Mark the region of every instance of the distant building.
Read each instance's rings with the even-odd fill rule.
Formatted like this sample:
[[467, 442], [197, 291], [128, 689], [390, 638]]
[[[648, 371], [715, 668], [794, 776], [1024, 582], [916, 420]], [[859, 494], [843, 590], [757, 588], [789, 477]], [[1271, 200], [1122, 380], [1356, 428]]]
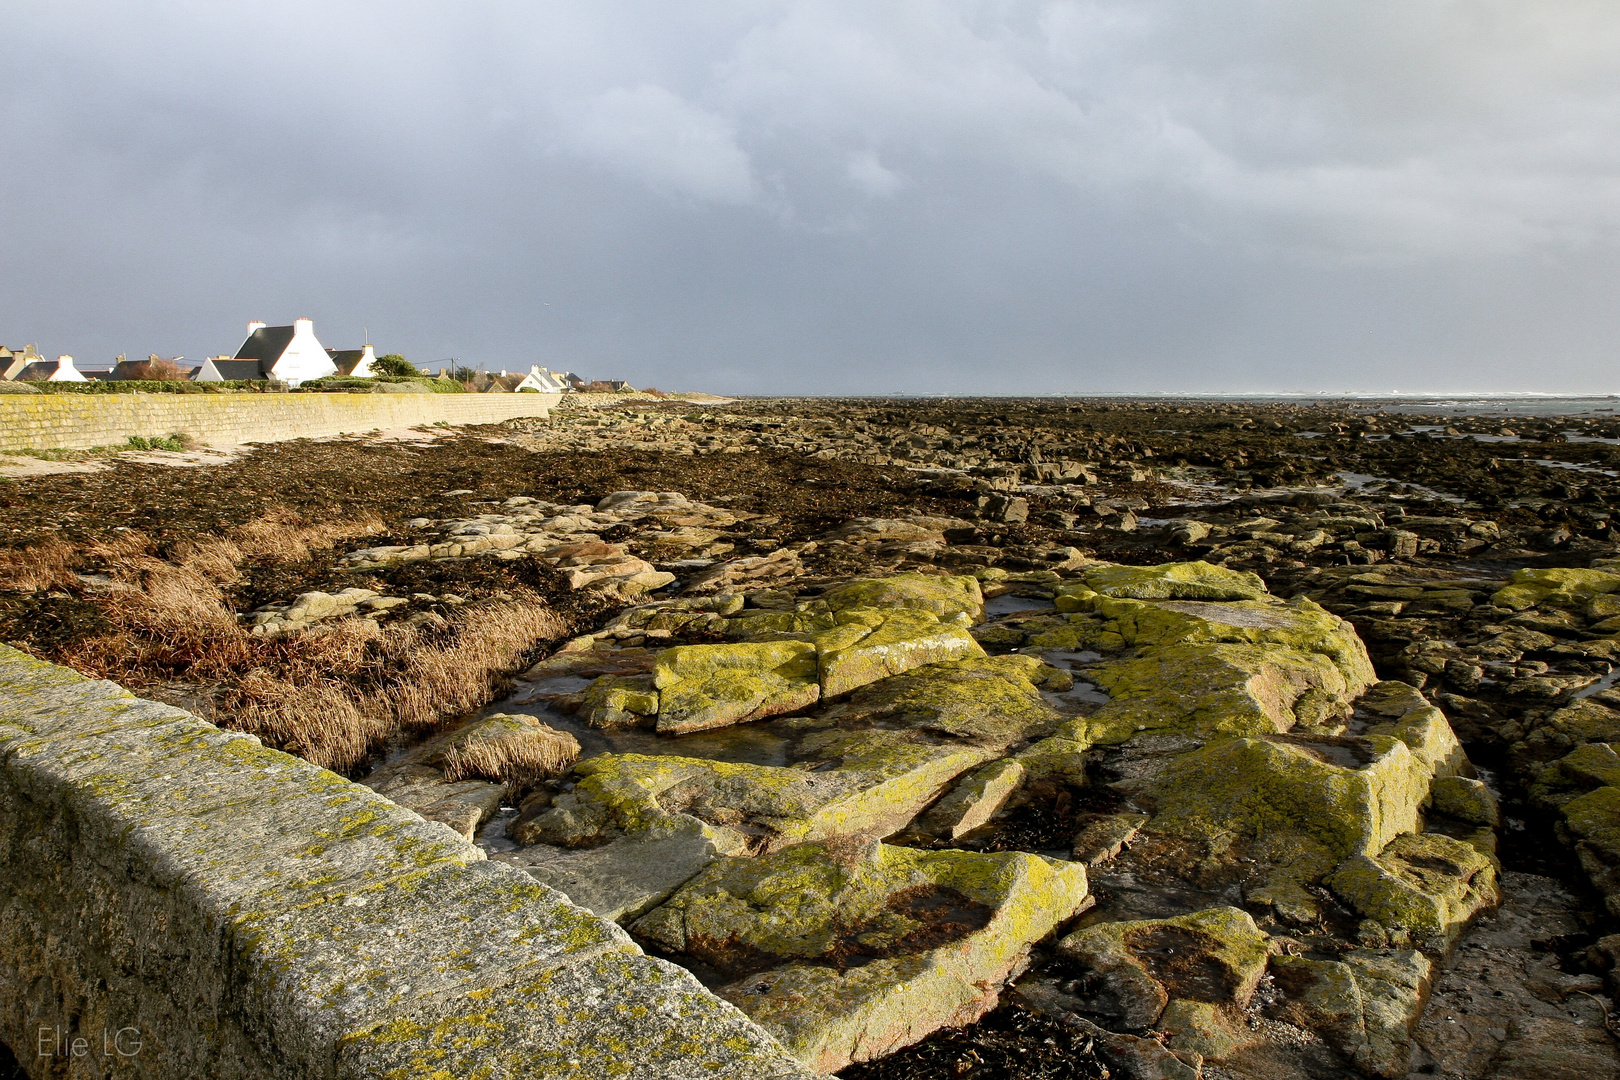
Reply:
[[24, 369], [33, 364], [42, 362], [43, 358], [39, 355], [34, 345], [30, 344], [17, 351], [0, 345], [0, 380], [12, 381], [18, 378]]
[[376, 373], [372, 366], [376, 359], [372, 346], [368, 343], [359, 350], [343, 350], [327, 349], [326, 353], [336, 367], [340, 376], [363, 378], [375, 377]]
[[191, 377], [187, 369], [178, 363], [184, 356], [165, 358], [152, 353], [145, 361], [131, 361], [122, 355], [118, 356], [114, 365], [107, 370], [80, 369], [88, 378], [105, 381], [150, 380], [184, 380]]
[[220, 381], [276, 379], [293, 385], [337, 373], [338, 367], [314, 335], [312, 320], [302, 317], [289, 326], [268, 326], [261, 322], [249, 322], [247, 337], [234, 357], [227, 359], [213, 358], [203, 364], [195, 377], [199, 381]]
[[55, 362], [39, 361], [27, 365], [17, 376], [17, 381], [72, 382], [87, 382], [86, 377], [75, 368], [72, 355], [60, 355]]

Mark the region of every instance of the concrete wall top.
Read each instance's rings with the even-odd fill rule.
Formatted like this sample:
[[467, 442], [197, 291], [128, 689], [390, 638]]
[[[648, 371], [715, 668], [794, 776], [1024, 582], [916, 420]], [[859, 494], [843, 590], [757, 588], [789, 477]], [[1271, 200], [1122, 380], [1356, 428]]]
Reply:
[[227, 444], [321, 437], [444, 422], [453, 425], [494, 423], [522, 416], [546, 417], [560, 399], [560, 394], [463, 394], [279, 393], [225, 392], [211, 393], [6, 394], [0, 396], [0, 453], [34, 449], [84, 449], [125, 444], [131, 436], [162, 437], [184, 433], [206, 443]]
[[[33, 1077], [128, 1075], [159, 1077], [486, 1077], [787, 1078], [807, 1075], [766, 1033], [675, 965], [644, 955], [618, 926], [591, 915], [515, 868], [491, 862], [442, 824], [430, 823], [357, 784], [179, 711], [0, 645], [0, 1033]], [[86, 1063], [61, 1050], [81, 1037], [92, 1051]]]

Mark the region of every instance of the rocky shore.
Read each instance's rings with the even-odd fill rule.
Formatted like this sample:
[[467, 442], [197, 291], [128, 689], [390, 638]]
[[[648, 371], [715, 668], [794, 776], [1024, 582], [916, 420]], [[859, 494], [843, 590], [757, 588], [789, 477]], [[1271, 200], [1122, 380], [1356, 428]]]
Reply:
[[[644, 949], [686, 967], [815, 1070], [853, 1077], [1588, 1077], [1620, 1073], [1613, 1006], [1620, 987], [1620, 607], [1620, 533], [1612, 524], [1620, 427], [1612, 415], [1430, 418], [1365, 407], [1001, 400], [672, 402], [554, 413], [413, 445], [363, 440], [278, 445], [203, 471], [142, 466], [0, 488], [0, 523], [17, 551], [63, 536], [86, 552], [75, 581], [0, 593], [0, 637], [61, 661], [100, 626], [96, 557], [122, 525], [175, 544], [240, 526], [273, 503], [317, 520], [374, 513], [382, 522], [305, 559], [250, 567], [228, 593], [244, 632], [268, 648], [327, 634], [438, 634], [524, 590], [548, 599], [572, 633], [536, 646], [490, 706], [431, 736], [402, 731], [374, 745], [362, 781], [625, 927]], [[235, 727], [224, 688], [165, 671], [151, 685]]]

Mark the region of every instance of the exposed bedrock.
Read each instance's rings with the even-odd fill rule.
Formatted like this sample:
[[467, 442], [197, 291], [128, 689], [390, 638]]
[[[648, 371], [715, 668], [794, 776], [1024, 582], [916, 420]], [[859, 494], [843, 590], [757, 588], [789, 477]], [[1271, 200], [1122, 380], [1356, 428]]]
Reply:
[[[660, 954], [690, 966], [818, 1072], [877, 1057], [989, 1009], [1015, 986], [1020, 999], [1096, 1029], [1100, 1054], [1147, 1062], [1166, 1075], [1220, 1061], [1246, 1075], [1265, 1054], [1294, 1054], [1301, 1069], [1329, 1059], [1372, 1076], [1402, 1076], [1434, 973], [1472, 919], [1498, 903], [1494, 796], [1477, 778], [1443, 713], [1405, 683], [1379, 682], [1354, 628], [1312, 602], [1271, 597], [1258, 578], [1203, 563], [1149, 567], [1081, 566], [1050, 585], [1058, 613], [1022, 619], [1024, 650], [994, 657], [956, 643], [998, 640], [974, 578], [909, 574], [703, 613], [700, 643], [671, 643], [625, 675], [601, 642], [547, 670], [604, 671], [576, 700], [585, 724], [627, 723], [660, 733], [669, 752], [590, 755], [512, 828], [523, 849], [508, 858], [599, 908]], [[778, 765], [686, 755], [672, 730], [701, 713], [730, 731], [757, 724], [783, 747]], [[1017, 831], [1033, 812], [1074, 822], [1063, 839]], [[1595, 760], [1572, 784], [1609, 776]], [[1309, 1054], [1278, 1033], [1308, 1031]]]

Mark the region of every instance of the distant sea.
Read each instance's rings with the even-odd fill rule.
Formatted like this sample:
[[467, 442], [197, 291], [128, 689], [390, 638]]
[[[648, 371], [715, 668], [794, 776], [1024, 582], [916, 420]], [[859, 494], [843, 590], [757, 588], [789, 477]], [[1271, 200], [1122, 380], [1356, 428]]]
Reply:
[[1188, 402], [1320, 405], [1331, 405], [1378, 412], [1460, 416], [1547, 416], [1608, 415], [1620, 412], [1620, 395], [1575, 397], [1532, 394], [1512, 395], [1306, 395], [1302, 394], [1208, 395], [1096, 395], [1128, 400], [1156, 400]]

